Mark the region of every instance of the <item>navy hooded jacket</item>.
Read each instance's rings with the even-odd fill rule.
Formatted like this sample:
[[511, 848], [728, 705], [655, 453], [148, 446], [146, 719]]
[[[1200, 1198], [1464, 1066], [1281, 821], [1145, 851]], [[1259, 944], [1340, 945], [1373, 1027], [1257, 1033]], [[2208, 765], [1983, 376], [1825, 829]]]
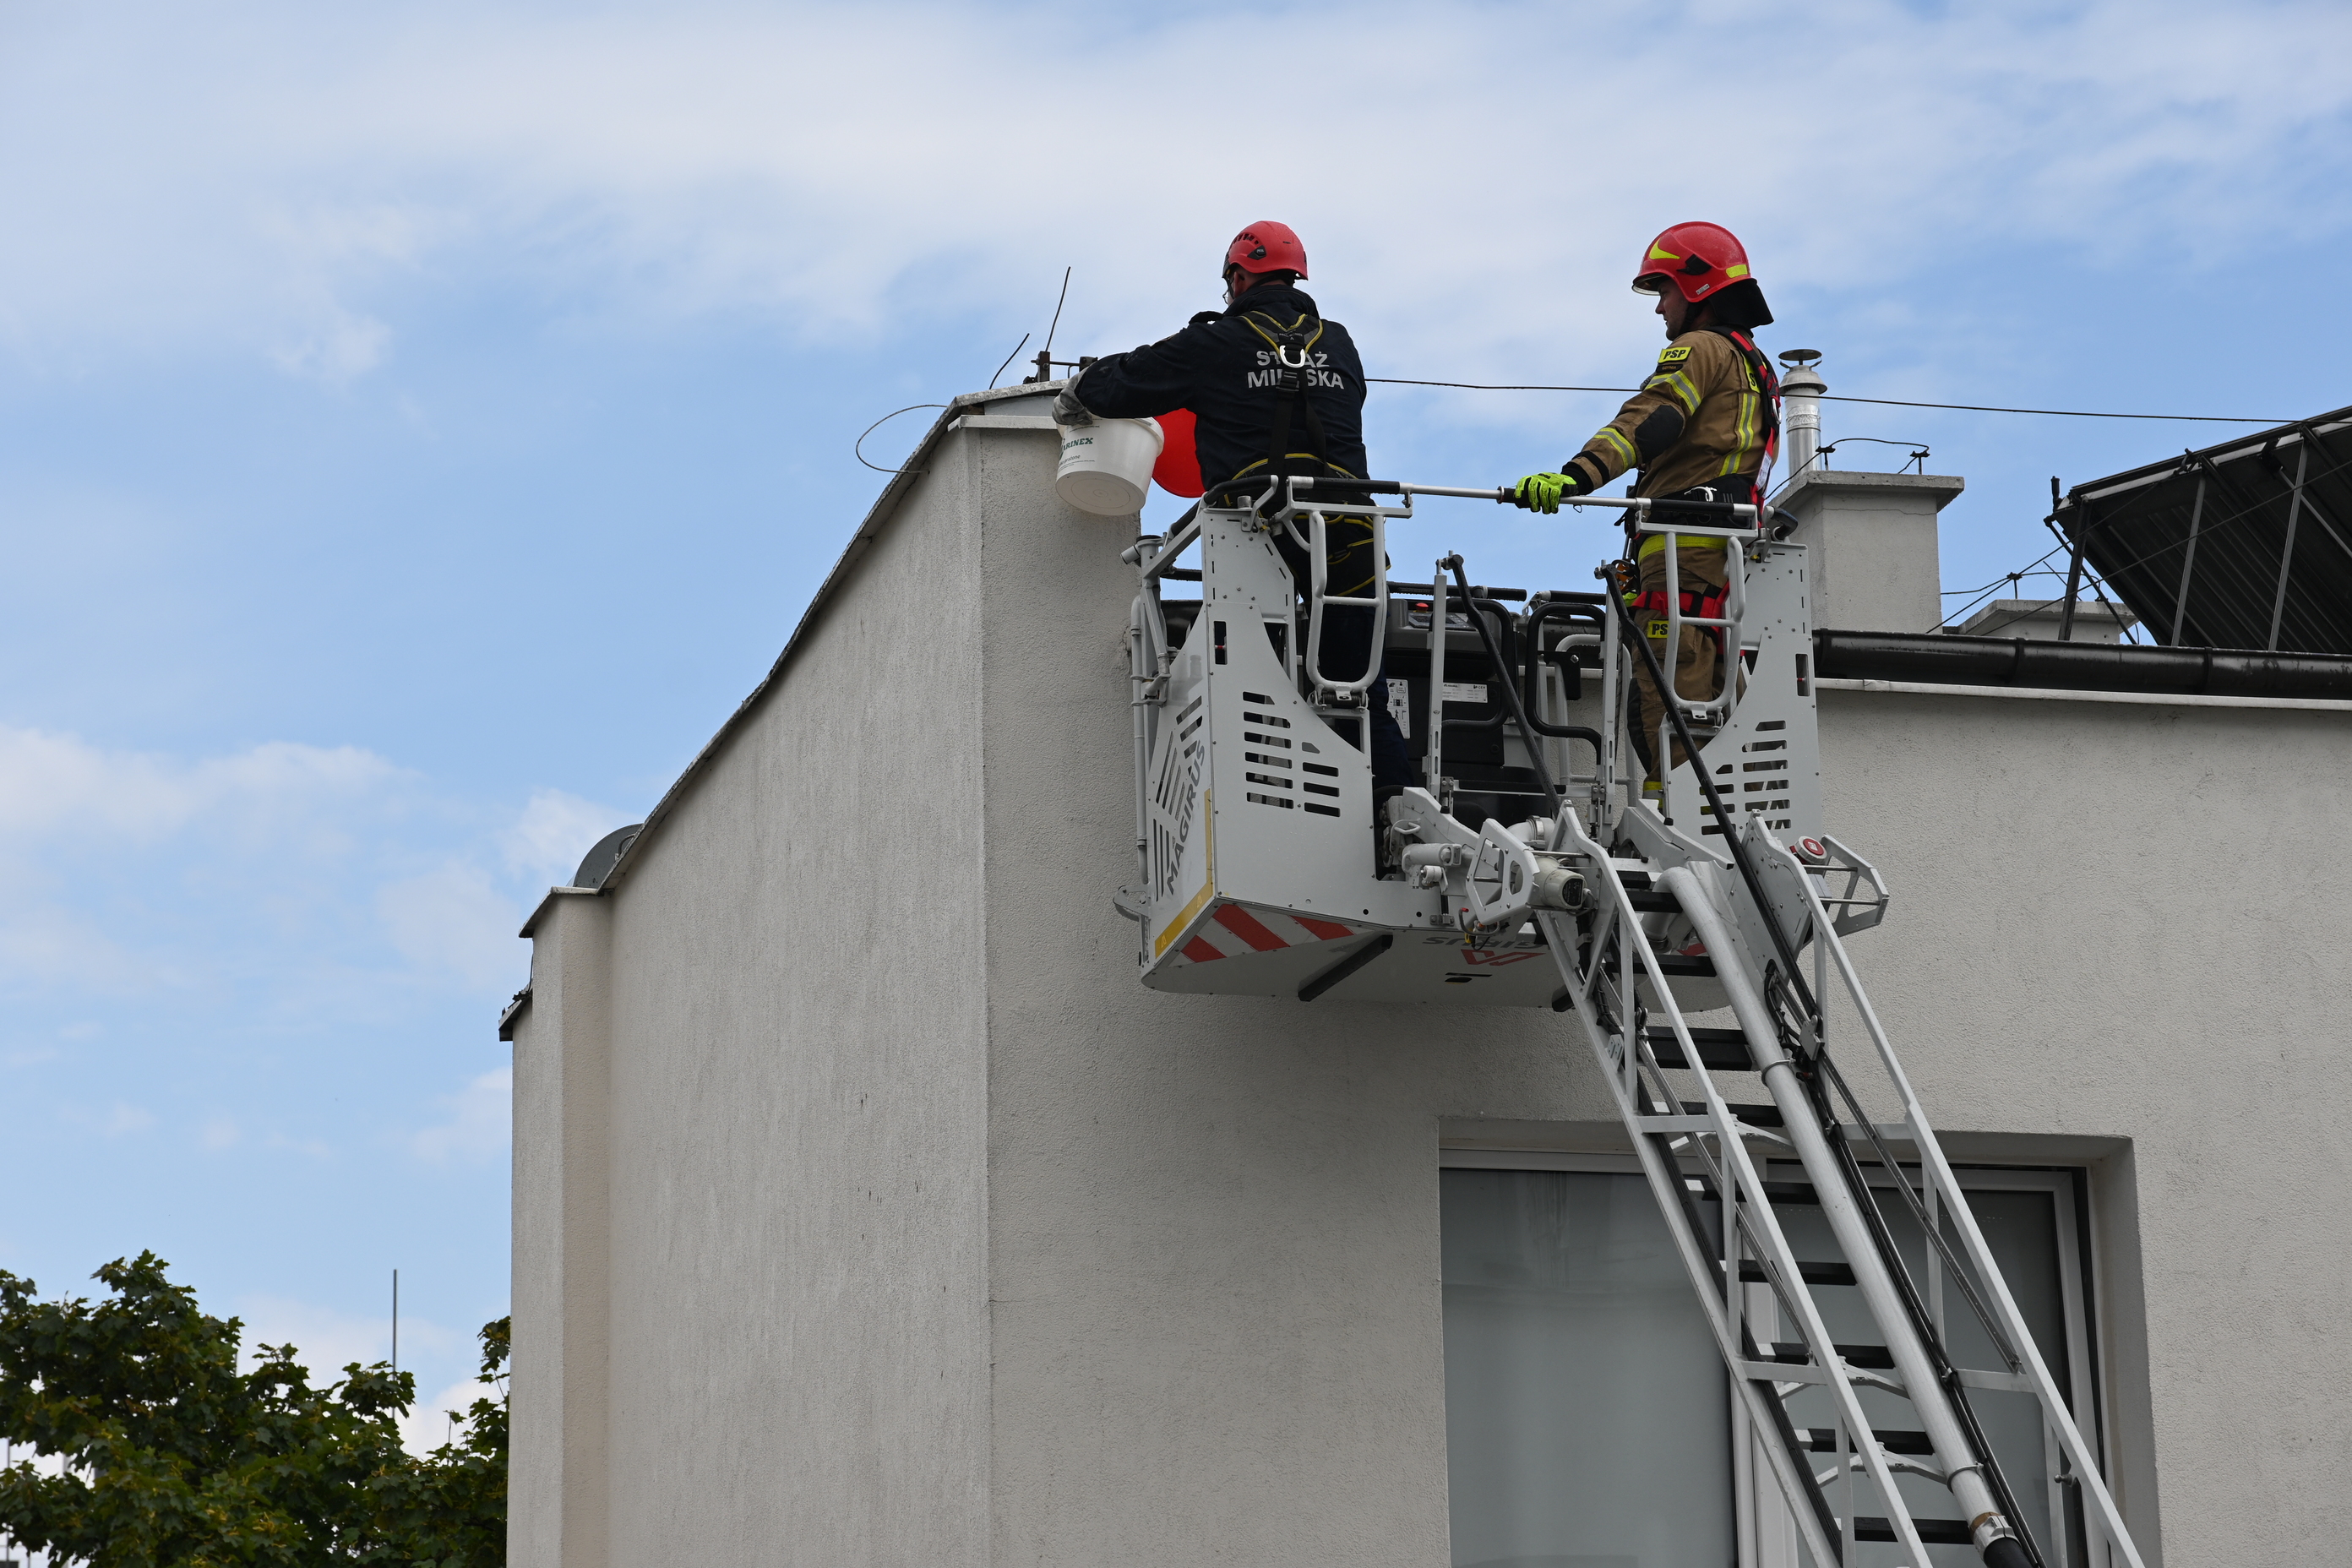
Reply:
[[[1275, 336], [1298, 331], [1308, 336], [1308, 400], [1323, 427], [1325, 460], [1354, 478], [1367, 477], [1361, 414], [1366, 389], [1360, 360], [1344, 326], [1320, 319], [1313, 299], [1293, 286], [1270, 282], [1251, 289], [1223, 312], [1201, 312], [1181, 331], [1156, 342], [1099, 360], [1085, 372], [1076, 390], [1080, 402], [1097, 416], [1140, 419], [1188, 407], [1197, 417], [1196, 442], [1202, 478], [1210, 489], [1266, 460], [1285, 394], [1276, 385]], [[1297, 420], [1285, 444], [1292, 454], [1310, 451], [1312, 436], [1304, 420]]]

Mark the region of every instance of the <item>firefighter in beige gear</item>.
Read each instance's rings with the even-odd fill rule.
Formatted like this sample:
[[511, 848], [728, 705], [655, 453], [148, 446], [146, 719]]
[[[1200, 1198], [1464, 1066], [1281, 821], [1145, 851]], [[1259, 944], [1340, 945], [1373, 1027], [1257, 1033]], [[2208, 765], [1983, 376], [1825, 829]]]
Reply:
[[[1719, 226], [1696, 221], [1670, 226], [1649, 245], [1632, 287], [1654, 296], [1670, 343], [1635, 395], [1559, 471], [1528, 475], [1516, 488], [1519, 505], [1554, 513], [1562, 500], [1591, 493], [1632, 468], [1640, 470], [1632, 494], [1659, 500], [1759, 501], [1779, 437], [1780, 394], [1777, 376], [1748, 334], [1772, 319], [1738, 239]], [[1664, 667], [1668, 591], [1677, 593], [1684, 616], [1718, 616], [1727, 574], [1723, 541], [1702, 535], [1676, 536], [1680, 582], [1667, 584], [1664, 536], [1643, 534], [1633, 555], [1640, 588], [1627, 607], [1644, 626]], [[1672, 658], [1676, 691], [1689, 700], [1711, 700], [1731, 672], [1715, 629], [1685, 626]], [[1664, 709], [1646, 669], [1635, 670], [1639, 723], [1633, 729], [1656, 794], [1664, 775], [1655, 751]], [[1677, 742], [1671, 763], [1685, 760]]]

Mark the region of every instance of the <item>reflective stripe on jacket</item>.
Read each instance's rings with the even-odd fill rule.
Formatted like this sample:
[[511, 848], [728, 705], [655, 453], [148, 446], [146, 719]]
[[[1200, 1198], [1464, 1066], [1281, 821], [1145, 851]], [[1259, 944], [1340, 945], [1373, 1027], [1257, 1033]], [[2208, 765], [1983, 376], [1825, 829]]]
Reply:
[[[1777, 445], [1780, 402], [1776, 377], [1745, 333], [1705, 327], [1675, 337], [1642, 386], [1562, 469], [1579, 475], [1595, 490], [1632, 468], [1640, 468], [1636, 496], [1661, 497], [1730, 479], [1756, 480]], [[1685, 544], [1713, 542], [1694, 538]]]

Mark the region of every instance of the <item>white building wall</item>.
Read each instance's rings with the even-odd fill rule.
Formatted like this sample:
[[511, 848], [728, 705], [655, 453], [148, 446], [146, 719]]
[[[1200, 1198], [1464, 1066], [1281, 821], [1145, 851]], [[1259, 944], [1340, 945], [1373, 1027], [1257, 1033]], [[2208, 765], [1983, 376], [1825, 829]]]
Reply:
[[2101, 1211], [2106, 1348], [2126, 1493], [2159, 1491], [2165, 1554], [2175, 1563], [2326, 1560], [2352, 1528], [2352, 1340], [2326, 1326], [2335, 1302], [2352, 1298], [2352, 1088], [2343, 1069], [2352, 1045], [2344, 977], [2352, 972], [2352, 845], [2340, 827], [2352, 712], [2206, 704], [1915, 695], [1832, 691], [1822, 700], [1824, 801], [1835, 830], [1876, 859], [1896, 893], [1886, 925], [1856, 942], [1857, 960], [1933, 1120], [1971, 1132], [2130, 1141], [2129, 1172], [2108, 1160]]
[[[1603, 1150], [1622, 1145], [1573, 1025], [1551, 1014], [1166, 996], [1135, 983], [1133, 930], [1109, 906], [1134, 861], [1124, 628], [1133, 576], [1115, 557], [1133, 530], [1053, 502], [1051, 434], [1011, 426], [947, 435], [779, 669], [593, 901], [613, 910], [610, 1490], [614, 1563], [1441, 1563], [1448, 1552], [1436, 1192], [1441, 1143]], [[2319, 819], [2345, 755], [2346, 714], [1832, 691], [1823, 700], [1826, 791], [1839, 834], [1885, 866], [1898, 901], [1857, 955], [1957, 1155], [2093, 1165], [2117, 1483], [2142, 1540], [2187, 1562], [2324, 1557], [2343, 1536], [2344, 1348], [2322, 1328], [2347, 1287], [2345, 1145], [2326, 1126], [2351, 1097], [2322, 1069], [2344, 1045], [2342, 887], [2352, 856]], [[517, 1548], [543, 1540], [551, 1421], [525, 1360], [550, 1298], [523, 1289], [525, 1183], [543, 1183], [552, 1102], [538, 1082], [551, 1012], [536, 1005], [518, 1039]], [[540, 987], [561, 954], [540, 931]]]
[[[985, 1061], [980, 863], [976, 550], [961, 448], [873, 547], [864, 571], [805, 636], [789, 678], [768, 689], [757, 716], [703, 759], [701, 783], [614, 891], [554, 906], [605, 905], [613, 924], [609, 1477], [612, 1563], [978, 1563], [987, 1559]], [[518, 1052], [517, 1169], [536, 1168], [550, 1129], [530, 1120], [544, 1103], [528, 1052]], [[530, 1500], [518, 1496], [515, 1542], [536, 1541]], [[518, 1389], [529, 1390], [530, 1329], [518, 1345]], [[519, 1206], [518, 1256], [537, 1244]]]
[[514, 1066], [513, 1306], [509, 1557], [518, 1568], [604, 1568], [608, 1531], [609, 1198], [610, 906], [597, 899], [551, 897], [536, 921], [533, 1004], [517, 1021]]

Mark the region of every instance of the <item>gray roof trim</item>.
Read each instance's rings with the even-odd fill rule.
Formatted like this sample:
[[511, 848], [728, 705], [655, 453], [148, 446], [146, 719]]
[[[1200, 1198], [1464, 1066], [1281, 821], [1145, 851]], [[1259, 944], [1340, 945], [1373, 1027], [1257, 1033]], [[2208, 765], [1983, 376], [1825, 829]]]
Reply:
[[947, 406], [898, 473], [891, 477], [803, 614], [770, 670], [739, 705], [661, 797], [604, 880], [602, 889], [609, 892], [624, 881], [669, 815], [771, 689], [777, 685], [824, 614], [890, 521], [930, 457], [967, 413], [991, 404], [1057, 393], [1064, 384], [1029, 384], [959, 395]]
[[2048, 701], [2074, 701], [2148, 706], [2289, 710], [2352, 714], [2352, 702], [2331, 700], [1969, 685], [1892, 680], [1875, 678], [1822, 678], [1813, 681], [1818, 689], [1859, 692]]
[[2304, 441], [2308, 431], [2324, 437], [2352, 426], [2352, 408], [2347, 406], [2195, 450], [2111, 476], [2071, 487], [2062, 505], [2070, 506], [2083, 500], [2105, 499], [2171, 479], [2202, 460], [2217, 465], [2260, 453], [2266, 446], [2275, 449], [2294, 447]]
[[533, 986], [528, 982], [525, 986], [514, 994], [509, 1004], [502, 1011], [499, 1018], [497, 1037], [501, 1041], [510, 1043], [514, 1040], [517, 1023], [520, 1017], [530, 1005]]

